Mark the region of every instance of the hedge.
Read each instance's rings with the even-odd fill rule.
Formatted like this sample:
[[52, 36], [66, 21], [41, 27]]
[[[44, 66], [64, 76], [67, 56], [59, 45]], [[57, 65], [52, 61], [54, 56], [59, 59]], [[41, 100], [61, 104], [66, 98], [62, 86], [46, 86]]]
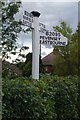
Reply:
[[47, 75], [43, 75], [39, 81], [31, 79], [25, 78], [8, 79], [8, 78], [3, 79], [3, 116], [2, 120], [79, 120], [79, 113], [78, 108], [79, 104], [78, 97], [79, 97], [78, 90], [78, 84], [79, 80], [78, 77], [74, 76], [74, 77], [69, 76], [65, 77], [51, 76]]

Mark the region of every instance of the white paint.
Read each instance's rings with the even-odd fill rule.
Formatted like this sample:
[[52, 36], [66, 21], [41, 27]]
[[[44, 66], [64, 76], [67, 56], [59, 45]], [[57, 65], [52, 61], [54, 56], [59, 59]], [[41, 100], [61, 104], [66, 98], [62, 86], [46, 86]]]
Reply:
[[61, 41], [67, 43], [65, 45], [69, 44], [68, 43], [68, 39], [61, 34]]
[[32, 57], [32, 78], [35, 79], [39, 79], [39, 53], [40, 49], [39, 36], [39, 29], [38, 31], [39, 26], [38, 17], [33, 17], [33, 23], [34, 29], [32, 29], [32, 54], [33, 52]]
[[42, 35], [40, 35], [40, 43], [42, 44], [56, 46], [65, 46], [69, 43], [68, 42], [67, 38], [62, 35], [58, 32], [52, 31], [54, 32], [48, 32], [50, 31], [46, 32], [46, 34]]
[[44, 33], [46, 30], [46, 25], [42, 24], [44, 23], [39, 23], [39, 31], [40, 33]]

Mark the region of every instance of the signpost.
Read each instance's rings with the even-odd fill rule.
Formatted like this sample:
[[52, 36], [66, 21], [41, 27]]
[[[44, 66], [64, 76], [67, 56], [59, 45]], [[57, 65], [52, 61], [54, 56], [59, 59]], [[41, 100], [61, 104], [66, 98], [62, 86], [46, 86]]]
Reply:
[[28, 11], [24, 11], [23, 18], [23, 25], [28, 27], [33, 28], [33, 15], [32, 14], [27, 12]]
[[32, 12], [31, 12], [34, 17], [33, 18], [33, 25], [34, 29], [32, 29], [32, 78], [35, 79], [39, 79], [39, 55], [40, 47], [39, 36], [39, 32], [38, 27], [39, 29], [39, 23], [38, 19], [40, 15], [40, 13], [35, 11], [34, 11]]
[[44, 24], [40, 23], [39, 24], [39, 31], [40, 33], [44, 33], [46, 30], [47, 32], [46, 27]]
[[[40, 14], [40, 13], [36, 11], [31, 11], [33, 12], [29, 13], [26, 11], [24, 11], [23, 18], [23, 25], [28, 27], [32, 29], [32, 78], [35, 79], [39, 79], [39, 61], [40, 45], [42, 44], [46, 44], [44, 45], [48, 44], [56, 46], [63, 46], [67, 45], [67, 38], [66, 38], [59, 33], [60, 32], [51, 31], [47, 30], [45, 25], [41, 23], [39, 23], [39, 19], [38, 21]], [[39, 35], [40, 32], [41, 34], [44, 33], [44, 35]]]
[[40, 42], [41, 44], [45, 44], [46, 45], [47, 44], [55, 46], [66, 46], [67, 44], [67, 38], [66, 38], [59, 33], [60, 32], [54, 32], [56, 31], [51, 32], [47, 31], [46, 34], [47, 35], [40, 36]]
[[38, 48], [40, 48], [39, 35], [39, 23], [38, 18], [40, 15], [40, 13], [36, 11], [31, 11], [33, 12], [29, 13], [26, 11], [24, 11], [23, 20], [23, 25], [28, 27], [31, 28], [32, 28], [32, 78], [35, 79], [39, 79], [39, 53], [40, 49]]

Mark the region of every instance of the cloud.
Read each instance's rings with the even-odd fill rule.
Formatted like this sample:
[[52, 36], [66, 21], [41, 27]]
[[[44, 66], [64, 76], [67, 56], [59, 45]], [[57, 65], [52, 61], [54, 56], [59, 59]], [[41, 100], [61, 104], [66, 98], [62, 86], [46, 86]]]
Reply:
[[[62, 0], [27, 0], [27, 2], [78, 2], [80, 0], [64, 0], [66, 1]], [[21, 0], [22, 2], [26, 2], [26, 0]]]
[[[48, 30], [53, 31], [53, 26], [59, 25], [60, 24], [59, 21], [63, 20], [67, 22], [67, 24], [71, 26], [74, 32], [77, 28], [78, 22], [78, 3], [73, 1], [76, 1], [74, 0], [72, 1], [74, 2], [58, 2], [60, 1], [56, 2], [33, 2], [35, 3], [31, 2], [28, 2], [24, 1], [20, 10], [20, 13], [18, 13], [17, 18], [17, 19], [22, 18], [22, 14], [24, 10], [28, 11], [30, 13], [32, 11], [36, 10], [40, 12], [41, 14], [39, 20], [42, 23], [46, 25], [46, 29], [50, 29]], [[20, 34], [19, 37], [18, 41], [21, 43], [21, 41], [23, 45], [24, 44], [28, 46], [30, 46], [30, 50], [31, 50], [32, 44], [32, 34], [31, 32], [27, 34]], [[50, 52], [52, 48], [52, 47], [48, 45], [44, 47], [44, 50], [42, 47], [42, 54], [45, 50], [47, 55], [47, 53], [48, 53], [46, 48], [48, 48], [49, 53]]]
[[42, 52], [42, 56], [46, 56], [46, 52]]
[[42, 47], [41, 50], [41, 57], [43, 58], [44, 57], [53, 51], [53, 48], [50, 49], [48, 48], [45, 49], [45, 47]]
[[45, 44], [47, 45], [43, 44], [41, 45], [43, 49], [44, 47], [46, 49], [47, 48], [52, 49], [54, 47], [51, 45]]
[[47, 28], [51, 29], [53, 25], [56, 25], [60, 23], [58, 22], [62, 19], [64, 20], [69, 24], [70, 24], [73, 29], [76, 29], [75, 25], [76, 26], [77, 26], [78, 16], [78, 3], [76, 2], [66, 2], [68, 3], [63, 2], [59, 3], [61, 2], [56, 3], [58, 2], [46, 3], [48, 2], [44, 3], [40, 3], [36, 2], [35, 3], [27, 2], [29, 3], [25, 2], [27, 3], [23, 3], [23, 9], [28, 11], [29, 12], [34, 11], [32, 10], [36, 10], [40, 12], [41, 14], [40, 18], [39, 20], [45, 24], [46, 24]]
[[23, 33], [19, 34], [19, 36], [18, 41], [24, 43], [26, 42], [31, 43], [32, 37], [32, 32], [27, 32], [29, 33]]

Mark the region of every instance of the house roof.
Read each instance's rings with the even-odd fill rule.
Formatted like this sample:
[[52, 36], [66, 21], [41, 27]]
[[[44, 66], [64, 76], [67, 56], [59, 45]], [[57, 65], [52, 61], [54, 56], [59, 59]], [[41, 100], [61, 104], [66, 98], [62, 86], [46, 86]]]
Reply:
[[57, 56], [54, 52], [52, 52], [43, 58], [42, 59], [43, 65], [53, 65]]

